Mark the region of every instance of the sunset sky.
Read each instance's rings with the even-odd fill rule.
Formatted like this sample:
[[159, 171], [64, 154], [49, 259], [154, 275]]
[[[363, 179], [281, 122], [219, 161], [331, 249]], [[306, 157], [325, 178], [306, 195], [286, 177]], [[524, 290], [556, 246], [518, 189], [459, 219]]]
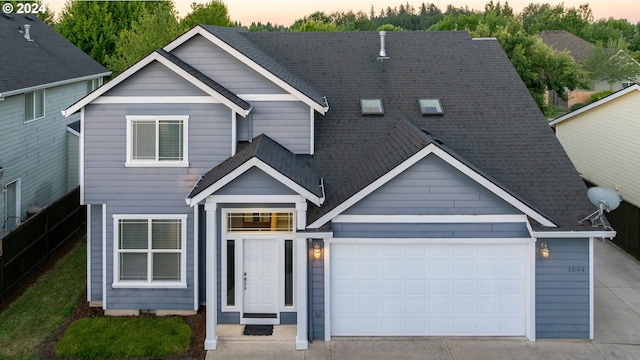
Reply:
[[[421, 5], [423, 1], [391, 0], [285, 0], [272, 1], [260, 0], [226, 0], [225, 3], [229, 11], [232, 21], [239, 21], [244, 25], [249, 25], [253, 22], [272, 23], [288, 26], [298, 19], [317, 11], [323, 11], [329, 13], [336, 11], [363, 11], [368, 14], [372, 5], [378, 14], [382, 8], [393, 7], [408, 3], [417, 8]], [[549, 3], [553, 5], [563, 3], [567, 7], [577, 7], [581, 4], [588, 2], [594, 14], [595, 19], [614, 17], [615, 18], [624, 18], [634, 24], [640, 22], [640, 0], [574, 0], [552, 1], [512, 0], [508, 4], [518, 13], [530, 3]], [[444, 11], [449, 3], [459, 8], [467, 6], [471, 9], [481, 10], [489, 0], [431, 0], [424, 3], [432, 3]], [[190, 4], [195, 0], [173, 0], [181, 17], [187, 14], [190, 10]], [[44, 0], [57, 15], [67, 0]], [[206, 2], [206, 0], [200, 0], [199, 2]]]

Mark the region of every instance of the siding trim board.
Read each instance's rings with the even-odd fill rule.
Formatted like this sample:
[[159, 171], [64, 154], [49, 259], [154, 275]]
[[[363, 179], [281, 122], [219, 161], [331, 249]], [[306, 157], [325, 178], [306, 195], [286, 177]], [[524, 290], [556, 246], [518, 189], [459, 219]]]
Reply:
[[338, 215], [331, 221], [334, 223], [526, 223], [527, 219], [526, 215]]
[[544, 226], [551, 227], [558, 227], [553, 222], [524, 203], [510, 194], [499, 186], [481, 175], [444, 150], [432, 143], [431, 143], [409, 158], [373, 182], [327, 213], [308, 226], [311, 228], [318, 228], [331, 220], [394, 178], [401, 173], [408, 169], [422, 159], [431, 154], [437, 156], [502, 199], [528, 216], [532, 218]]
[[114, 79], [80, 100], [65, 110], [62, 110], [62, 114], [67, 117], [76, 112], [95, 100], [102, 95], [127, 79], [154, 61], [157, 61], [221, 103], [245, 117], [250, 113], [251, 109], [246, 110], [231, 101], [211, 87], [175, 64], [157, 52], [153, 52], [129, 68]]
[[324, 115], [328, 110], [328, 105], [322, 105], [313, 100], [292, 86], [282, 79], [275, 75], [228, 44], [208, 31], [198, 25], [164, 47], [163, 50], [170, 52], [197, 35], [200, 35], [232, 56], [250, 68], [266, 78], [281, 88], [320, 113]]

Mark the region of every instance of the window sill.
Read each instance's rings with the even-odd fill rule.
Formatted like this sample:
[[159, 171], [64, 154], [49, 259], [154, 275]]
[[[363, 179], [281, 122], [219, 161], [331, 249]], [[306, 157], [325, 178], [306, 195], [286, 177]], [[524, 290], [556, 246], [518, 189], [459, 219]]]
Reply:
[[184, 289], [188, 288], [186, 283], [168, 283], [156, 282], [152, 283], [144, 282], [120, 282], [118, 283], [113, 283], [112, 286], [115, 289], [121, 288], [126, 289]]
[[23, 124], [28, 124], [42, 119], [46, 116], [43, 115], [43, 116], [37, 118], [26, 120], [24, 120]]
[[171, 167], [175, 168], [180, 167], [180, 168], [185, 167], [189, 167], [189, 163], [187, 162], [125, 162], [125, 167], [146, 167], [163, 168], [167, 168]]

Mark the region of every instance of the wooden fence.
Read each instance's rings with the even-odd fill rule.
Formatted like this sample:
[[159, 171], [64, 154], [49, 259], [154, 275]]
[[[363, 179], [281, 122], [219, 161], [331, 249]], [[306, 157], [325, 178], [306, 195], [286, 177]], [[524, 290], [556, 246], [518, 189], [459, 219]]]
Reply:
[[623, 200], [618, 208], [605, 215], [613, 228], [617, 231], [617, 235], [612, 241], [635, 258], [640, 260], [640, 209], [637, 207]]
[[75, 236], [86, 230], [86, 214], [85, 207], [80, 205], [80, 192], [78, 187], [42, 210], [25, 221], [1, 240], [2, 250], [0, 256], [0, 300], [4, 299], [11, 291], [15, 289], [33, 272], [59, 248]]

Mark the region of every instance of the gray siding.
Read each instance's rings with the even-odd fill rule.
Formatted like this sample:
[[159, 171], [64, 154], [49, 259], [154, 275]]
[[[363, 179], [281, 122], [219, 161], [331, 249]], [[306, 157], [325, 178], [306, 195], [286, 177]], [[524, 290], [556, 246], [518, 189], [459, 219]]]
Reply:
[[497, 214], [517, 214], [521, 212], [435, 155], [429, 155], [345, 211], [344, 214], [374, 215], [474, 215]]
[[[551, 253], [549, 258], [541, 258], [538, 250], [536, 254], [536, 337], [540, 339], [571, 338], [589, 338], [590, 327], [589, 320], [589, 239], [548, 239], [548, 245]], [[539, 248], [540, 240], [539, 239], [536, 244]]]
[[[25, 98], [23, 94], [8, 97], [0, 102], [0, 165], [6, 168], [4, 174], [0, 180], [0, 186], [13, 182], [17, 179], [21, 179], [21, 203], [22, 217], [24, 218], [29, 207], [44, 207], [68, 192], [67, 175], [67, 125], [79, 119], [79, 115], [74, 115], [65, 119], [60, 112], [84, 96], [87, 90], [87, 83], [83, 81], [77, 83], [45, 89], [45, 117], [26, 123], [24, 121], [24, 106]], [[4, 223], [5, 216], [4, 201], [0, 201], [0, 229]]]
[[67, 192], [69, 192], [79, 185], [79, 137], [71, 132], [67, 132]]
[[[234, 93], [239, 95], [248, 94], [288, 94], [284, 90], [201, 36], [195, 36], [171, 52]], [[251, 136], [249, 129], [249, 121], [238, 116], [238, 140], [245, 141], [264, 133], [294, 153], [299, 154], [310, 154], [310, 107], [299, 101], [250, 101], [252, 107], [253, 127]]]
[[283, 89], [273, 83], [203, 37], [198, 35], [173, 50], [172, 53], [184, 61], [236, 94], [282, 94], [286, 93]]
[[103, 301], [103, 250], [102, 227], [102, 205], [86, 205], [91, 208], [91, 216], [87, 219], [90, 230], [91, 242], [90, 255], [91, 287], [89, 290], [89, 301]]
[[202, 96], [208, 96], [207, 94], [159, 62], [154, 61], [127, 79], [116, 87], [107, 92], [102, 96]]
[[265, 134], [295, 154], [310, 154], [310, 111], [308, 106], [301, 102], [256, 102], [253, 112], [253, 137], [257, 136], [261, 134]]
[[316, 259], [311, 255], [311, 282], [309, 286], [311, 293], [308, 295], [311, 297], [310, 301], [311, 305], [309, 309], [310, 313], [310, 327], [310, 339], [324, 339], [325, 323], [325, 308], [324, 297], [325, 293], [324, 284], [324, 245], [320, 245], [323, 249], [322, 254], [320, 259]]
[[435, 224], [421, 224], [415, 223], [411, 224], [367, 223], [333, 223], [332, 226], [335, 238], [529, 238], [530, 236], [525, 223], [457, 223]]
[[[194, 308], [194, 271], [193, 210], [183, 200], [201, 175], [228, 157], [230, 153], [230, 110], [220, 104], [155, 104], [151, 107], [143, 104], [124, 104], [120, 105], [89, 105], [85, 112], [85, 203], [107, 203], [107, 254], [114, 254], [113, 228], [113, 214], [187, 214], [187, 289], [114, 289], [109, 285], [113, 283], [113, 256], [107, 256], [106, 270], [107, 278], [107, 309], [158, 309], [185, 310]], [[153, 168], [125, 167], [126, 153], [126, 115], [189, 115], [189, 168]]]
[[255, 167], [250, 169], [219, 190], [214, 194], [218, 195], [289, 195], [296, 194], [294, 191], [261, 170]]

